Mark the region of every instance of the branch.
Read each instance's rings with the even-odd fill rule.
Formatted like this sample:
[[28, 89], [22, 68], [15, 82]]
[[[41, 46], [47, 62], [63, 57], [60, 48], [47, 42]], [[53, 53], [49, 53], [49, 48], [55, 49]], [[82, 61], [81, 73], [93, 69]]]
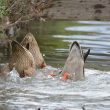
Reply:
[[9, 7], [5, 10], [7, 11], [10, 11], [19, 1], [20, 0], [15, 0], [13, 4]]

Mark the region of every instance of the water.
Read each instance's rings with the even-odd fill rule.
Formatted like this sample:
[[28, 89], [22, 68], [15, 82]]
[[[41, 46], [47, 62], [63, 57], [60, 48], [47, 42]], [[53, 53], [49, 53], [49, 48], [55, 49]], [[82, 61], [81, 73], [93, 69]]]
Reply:
[[[36, 77], [28, 78], [19, 78], [17, 73], [15, 70], [10, 73], [8, 77], [2, 78], [0, 80], [0, 110], [37, 110], [39, 107], [42, 110], [84, 110], [82, 109], [89, 110], [110, 110], [110, 67], [109, 69], [110, 61], [110, 42], [109, 44], [110, 38], [110, 22], [104, 22], [84, 21], [80, 21], [76, 22], [70, 21], [58, 21], [54, 22], [44, 23], [39, 24], [39, 28], [38, 30], [35, 23], [32, 25], [33, 29], [32, 30], [40, 46], [41, 50], [45, 55], [46, 62], [50, 65], [53, 65], [48, 67], [41, 70], [37, 70], [37, 74]], [[79, 81], [75, 82], [71, 80], [63, 81], [59, 77], [51, 78], [47, 75], [53, 70], [57, 70], [57, 67], [62, 68], [68, 55], [68, 50], [70, 43], [76, 40], [79, 42], [84, 50], [90, 48], [91, 52], [86, 63], [85, 68], [85, 74], [86, 78], [85, 81]], [[46, 28], [48, 25], [48, 29]]]

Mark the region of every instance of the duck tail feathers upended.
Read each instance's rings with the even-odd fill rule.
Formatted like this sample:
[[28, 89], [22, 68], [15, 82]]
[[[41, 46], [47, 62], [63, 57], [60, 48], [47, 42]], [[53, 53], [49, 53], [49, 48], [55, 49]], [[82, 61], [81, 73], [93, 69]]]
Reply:
[[77, 80], [83, 80], [85, 78], [84, 73], [84, 62], [82, 50], [78, 42], [76, 41], [74, 41], [71, 46], [70, 49], [70, 51], [67, 59], [64, 66], [62, 73], [64, 74], [65, 72], [70, 74], [71, 78], [76, 81]]
[[83, 54], [84, 59], [84, 63], [85, 62], [87, 58], [90, 53], [90, 49], [88, 49], [86, 53]]
[[76, 41], [75, 41], [71, 44], [70, 48], [70, 52], [72, 48], [75, 44], [79, 49], [80, 47], [80, 46], [78, 42]]

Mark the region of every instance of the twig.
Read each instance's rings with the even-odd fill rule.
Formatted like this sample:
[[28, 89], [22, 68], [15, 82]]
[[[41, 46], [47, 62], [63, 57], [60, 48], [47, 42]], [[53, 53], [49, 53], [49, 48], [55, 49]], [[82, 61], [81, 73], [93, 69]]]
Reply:
[[12, 7], [13, 8], [19, 1], [20, 0], [15, 0], [13, 4], [5, 10], [8, 11], [10, 11]]

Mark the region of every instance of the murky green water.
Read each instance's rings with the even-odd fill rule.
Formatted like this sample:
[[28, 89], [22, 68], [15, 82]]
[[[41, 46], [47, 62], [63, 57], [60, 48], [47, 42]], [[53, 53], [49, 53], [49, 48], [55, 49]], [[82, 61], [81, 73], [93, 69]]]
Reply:
[[[81, 44], [82, 48], [86, 50], [86, 49], [90, 48], [91, 50], [91, 52], [87, 61], [86, 66], [86, 67], [90, 68], [94, 68], [100, 70], [110, 70], [109, 66], [110, 64], [110, 26], [110, 22], [92, 22], [94, 21], [89, 22], [79, 21], [81, 22], [63, 21], [52, 21], [54, 22], [49, 22], [37, 24], [38, 23], [32, 25], [35, 25], [31, 28], [33, 31], [34, 35], [35, 35], [38, 42], [42, 51], [45, 55], [45, 58], [48, 63], [49, 64], [55, 66], [53, 67], [57, 67], [61, 66], [62, 67], [68, 55], [68, 50], [69, 46], [73, 41], [77, 41]], [[38, 28], [35, 27], [38, 25]]]
[[[35, 35], [37, 40], [43, 54], [45, 54], [45, 59], [49, 66], [42, 70], [37, 70], [37, 74], [35, 78], [26, 78], [20, 79], [15, 71], [12, 71], [8, 77], [0, 79], [0, 110], [37, 110], [39, 107], [43, 110], [83, 110], [82, 106], [87, 110], [110, 110], [110, 67], [109, 69], [110, 61], [110, 22], [78, 21], [80, 22], [66, 21], [51, 21], [53, 22], [38, 23], [33, 22], [30, 26], [30, 31]], [[61, 81], [59, 77], [54, 78], [49, 78], [47, 74], [52, 70], [56, 70], [58, 66], [60, 69], [64, 64], [68, 55], [68, 51], [69, 45], [74, 41], [78, 41], [84, 50], [90, 48], [91, 52], [86, 63], [85, 68], [85, 73], [86, 77], [85, 81], [80, 81], [74, 82], [70, 80], [65, 82]], [[8, 56], [7, 52], [2, 47], [0, 52], [4, 53], [1, 58], [0, 62], [7, 62]], [[22, 40], [22, 35], [21, 36], [18, 40]], [[25, 30], [21, 33], [25, 35]]]

